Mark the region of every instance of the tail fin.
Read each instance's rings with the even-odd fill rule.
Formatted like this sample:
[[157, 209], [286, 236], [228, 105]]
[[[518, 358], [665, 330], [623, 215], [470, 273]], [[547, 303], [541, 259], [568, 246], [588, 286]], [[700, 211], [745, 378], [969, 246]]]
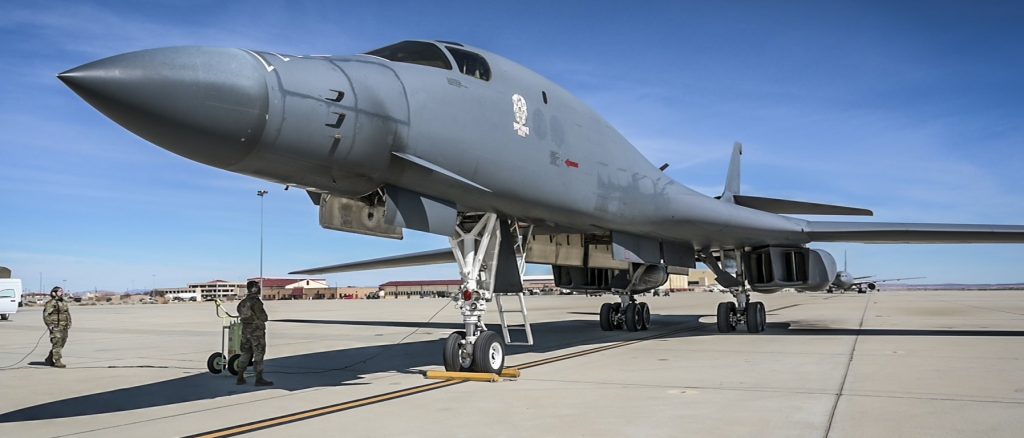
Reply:
[[742, 144], [739, 142], [735, 142], [728, 170], [724, 191], [720, 198], [728, 202], [734, 202], [733, 195], [740, 195], [740, 161], [742, 153]]

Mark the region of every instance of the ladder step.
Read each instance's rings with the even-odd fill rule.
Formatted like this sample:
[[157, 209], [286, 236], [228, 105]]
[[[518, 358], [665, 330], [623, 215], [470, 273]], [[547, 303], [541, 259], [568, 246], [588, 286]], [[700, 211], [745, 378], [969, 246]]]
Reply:
[[[533, 341], [532, 330], [529, 323], [525, 300], [523, 293], [514, 294], [519, 298], [520, 306], [519, 310], [505, 310], [502, 305], [501, 298], [501, 294], [496, 295], [496, 303], [502, 328], [503, 335], [506, 345], [533, 345]], [[504, 316], [507, 314], [512, 314], [514, 313], [520, 314], [523, 321], [523, 325], [510, 325]], [[526, 336], [526, 341], [513, 341], [509, 332], [514, 330], [521, 330]]]

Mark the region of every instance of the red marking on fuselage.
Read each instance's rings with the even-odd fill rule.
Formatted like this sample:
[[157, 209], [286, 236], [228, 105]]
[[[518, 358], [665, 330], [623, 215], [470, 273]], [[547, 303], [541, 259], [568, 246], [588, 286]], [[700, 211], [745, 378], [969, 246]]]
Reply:
[[567, 167], [575, 168], [579, 168], [579, 163], [571, 160], [566, 159], [565, 162], [564, 162]]

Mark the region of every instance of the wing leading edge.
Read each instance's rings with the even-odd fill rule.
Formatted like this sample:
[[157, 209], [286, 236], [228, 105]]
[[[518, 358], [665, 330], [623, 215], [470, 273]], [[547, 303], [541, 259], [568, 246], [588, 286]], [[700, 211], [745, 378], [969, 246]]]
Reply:
[[930, 243], [934, 244], [953, 243], [1024, 243], [1024, 226], [1014, 225], [900, 223], [840, 222], [818, 221], [808, 221], [805, 231], [811, 241], [820, 242], [890, 243]]
[[449, 248], [440, 249], [373, 259], [332, 265], [290, 272], [289, 275], [316, 275], [392, 268], [451, 263], [455, 262], [454, 255]]

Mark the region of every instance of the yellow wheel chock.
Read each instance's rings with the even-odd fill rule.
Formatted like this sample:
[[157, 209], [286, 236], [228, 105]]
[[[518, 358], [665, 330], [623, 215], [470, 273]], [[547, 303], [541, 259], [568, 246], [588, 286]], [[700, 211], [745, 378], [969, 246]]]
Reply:
[[463, 380], [472, 381], [495, 382], [500, 381], [502, 377], [509, 378], [516, 378], [520, 377], [520, 371], [516, 368], [505, 368], [500, 375], [492, 373], [462, 372], [442, 371], [428, 370], [424, 376], [429, 379], [444, 380]]

